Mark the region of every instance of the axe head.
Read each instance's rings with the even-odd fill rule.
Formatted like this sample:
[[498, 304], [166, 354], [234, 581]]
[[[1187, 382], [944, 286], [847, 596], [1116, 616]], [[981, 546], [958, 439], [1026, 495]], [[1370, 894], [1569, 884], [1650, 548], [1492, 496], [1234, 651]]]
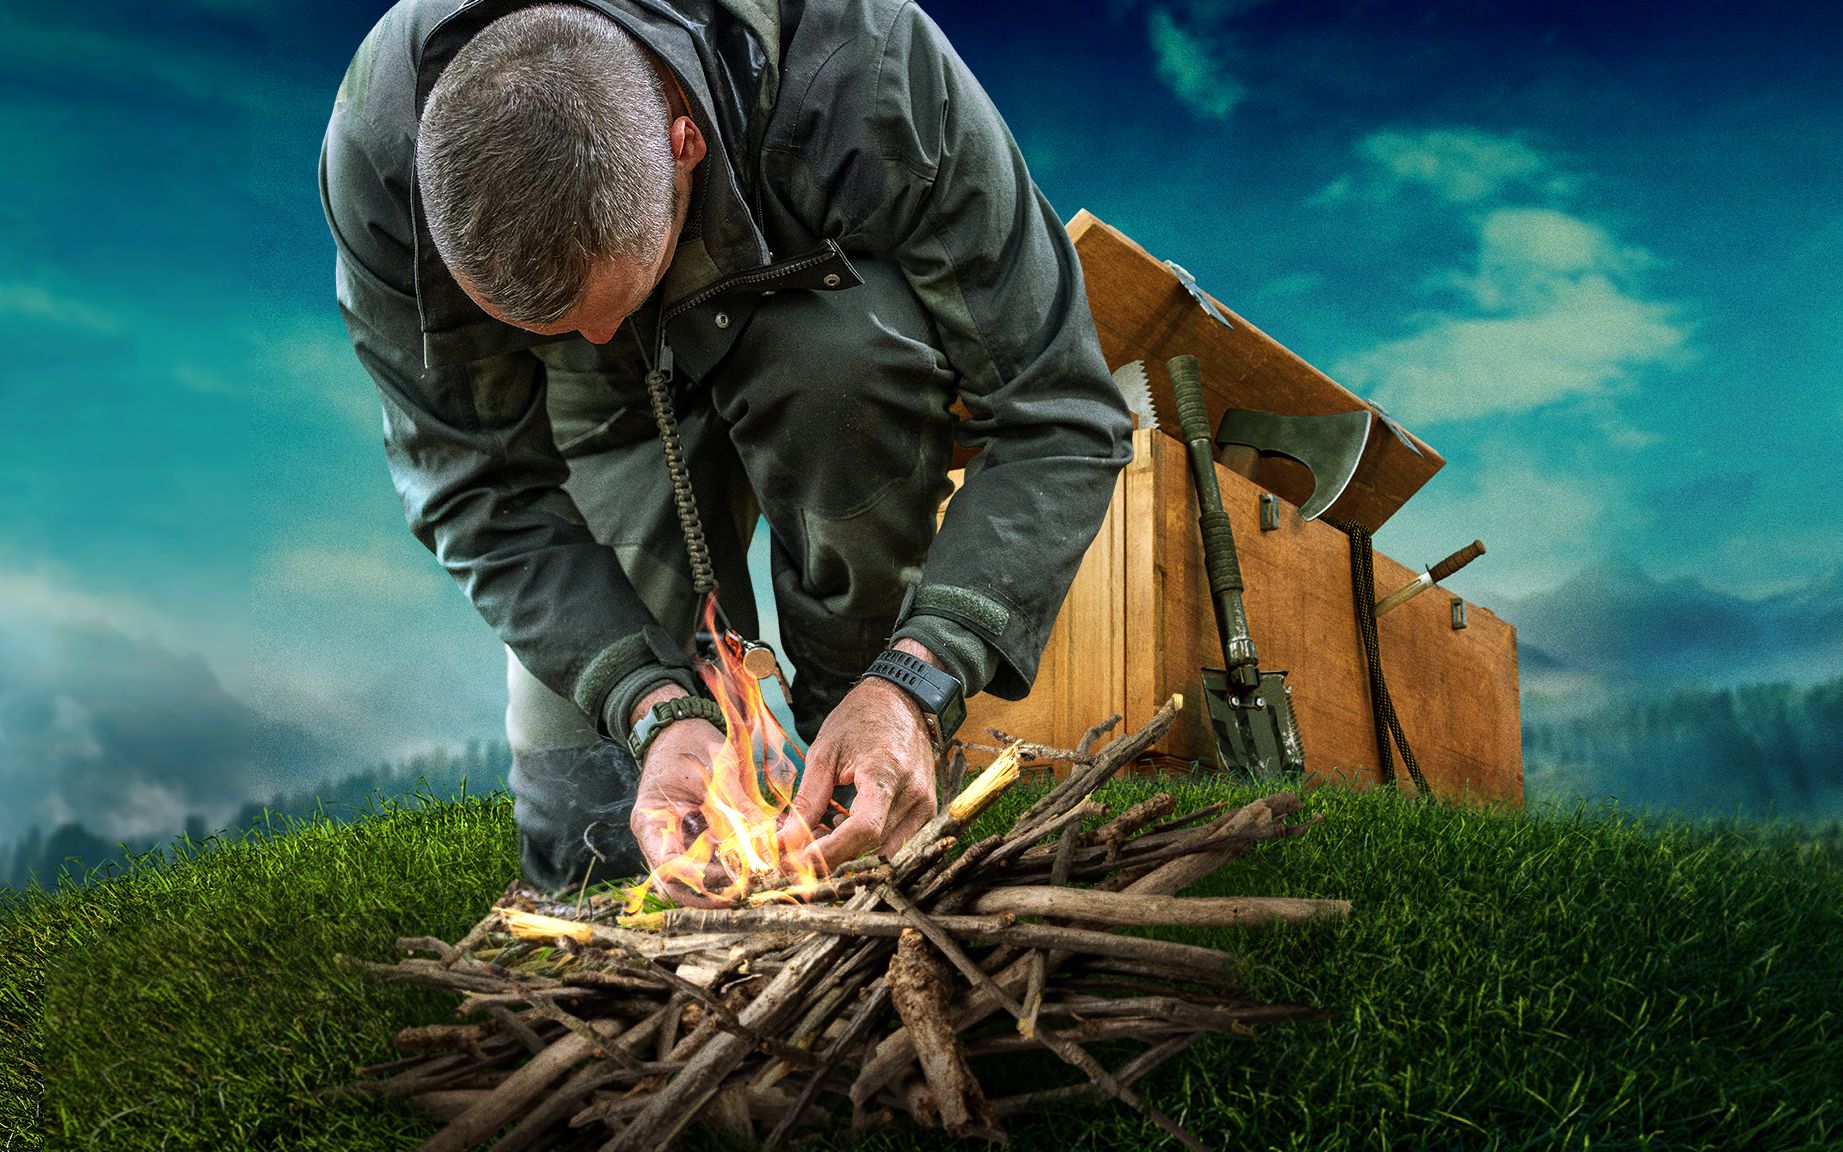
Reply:
[[1231, 409], [1224, 413], [1216, 437], [1217, 450], [1232, 444], [1252, 448], [1263, 454], [1280, 454], [1294, 459], [1311, 471], [1314, 485], [1311, 497], [1299, 509], [1302, 519], [1311, 520], [1322, 514], [1343, 494], [1359, 464], [1373, 424], [1373, 414], [1368, 408], [1329, 415], [1292, 416], [1263, 411]]

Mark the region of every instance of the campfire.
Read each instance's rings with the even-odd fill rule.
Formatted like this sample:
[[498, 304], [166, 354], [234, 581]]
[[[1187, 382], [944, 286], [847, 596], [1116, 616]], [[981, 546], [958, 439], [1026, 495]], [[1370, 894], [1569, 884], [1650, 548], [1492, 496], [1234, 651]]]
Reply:
[[[1337, 900], [1178, 897], [1179, 891], [1261, 844], [1307, 831], [1295, 795], [1280, 792], [1240, 808], [1217, 804], [1179, 815], [1169, 792], [1111, 814], [1092, 793], [1154, 745], [1183, 704], [1175, 696], [1140, 730], [1101, 745], [1117, 720], [1095, 728], [1072, 750], [1014, 744], [982, 770], [893, 857], [856, 860], [827, 876], [778, 874], [776, 821], [790, 791], [785, 777], [756, 789], [713, 799], [673, 878], [698, 885], [716, 907], [656, 907], [657, 875], [644, 895], [585, 893], [574, 902], [549, 902], [515, 884], [474, 928], [454, 944], [422, 936], [397, 941], [412, 957], [389, 965], [350, 960], [381, 978], [459, 991], [458, 1023], [404, 1029], [396, 1041], [405, 1058], [366, 1068], [349, 1090], [409, 1100], [446, 1123], [424, 1150], [661, 1149], [701, 1122], [737, 1140], [773, 1148], [848, 1119], [856, 1134], [899, 1121], [1002, 1142], [1011, 1117], [1086, 1099], [1117, 1099], [1194, 1149], [1203, 1145], [1136, 1091], [1137, 1081], [1208, 1034], [1250, 1035], [1253, 1025], [1322, 1015], [1308, 1006], [1251, 1002], [1237, 990], [1230, 953], [1190, 944], [1118, 934], [1117, 928], [1153, 925], [1269, 925], [1348, 913]], [[1005, 831], [960, 845], [973, 820], [1017, 779], [1023, 756], [1067, 772]], [[1045, 1050], [1075, 1070], [1075, 1082], [991, 1097], [979, 1078], [991, 1058]], [[1109, 1067], [1089, 1050], [1098, 1043], [1136, 1041], [1136, 1051]], [[949, 779], [966, 770], [963, 748], [943, 766]]]
[[762, 683], [778, 676], [771, 648], [750, 643], [720, 622], [715, 598], [706, 598], [702, 617], [706, 634], [715, 638], [715, 659], [699, 662], [700, 677], [724, 713], [728, 736], [709, 764], [704, 802], [688, 819], [670, 810], [639, 811], [639, 819], [665, 831], [677, 854], [656, 869], [629, 894], [626, 911], [638, 911], [650, 893], [663, 889], [702, 903], [725, 904], [746, 900], [765, 886], [797, 892], [814, 890], [820, 879], [818, 864], [801, 851], [814, 836], [792, 804], [801, 765], [799, 744], [788, 736], [763, 698]]

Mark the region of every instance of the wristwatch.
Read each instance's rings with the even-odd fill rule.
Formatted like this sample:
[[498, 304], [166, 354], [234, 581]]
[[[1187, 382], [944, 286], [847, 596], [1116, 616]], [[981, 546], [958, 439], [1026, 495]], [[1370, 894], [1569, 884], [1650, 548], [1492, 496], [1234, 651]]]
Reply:
[[891, 649], [881, 653], [864, 673], [864, 677], [877, 677], [890, 681], [910, 694], [930, 718], [936, 741], [942, 744], [953, 735], [965, 718], [963, 687], [954, 676], [909, 653]]
[[657, 704], [633, 727], [627, 743], [637, 765], [644, 763], [644, 756], [651, 743], [664, 728], [675, 721], [694, 718], [707, 720], [727, 736], [727, 727], [722, 708], [713, 701], [690, 694], [670, 699]]

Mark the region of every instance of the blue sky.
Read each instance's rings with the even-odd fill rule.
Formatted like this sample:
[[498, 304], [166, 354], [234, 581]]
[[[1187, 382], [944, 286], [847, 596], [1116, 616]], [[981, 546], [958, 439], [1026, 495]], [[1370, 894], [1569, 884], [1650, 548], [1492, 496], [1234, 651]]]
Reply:
[[[1180, 264], [1257, 325], [1397, 417], [1444, 453], [1449, 464], [1377, 539], [1405, 563], [1428, 563], [1478, 535], [1491, 551], [1453, 586], [1522, 626], [1524, 643], [1553, 656], [1558, 693], [1587, 668], [1604, 683], [1643, 665], [1689, 683], [1713, 674], [1676, 635], [1569, 631], [1566, 606], [1610, 587], [1641, 601], [1834, 608], [1842, 597], [1843, 521], [1831, 511], [1843, 430], [1843, 17], [1822, 6], [1115, 2], [927, 5], [1006, 115], [1042, 187], [1065, 218], [1085, 207]], [[315, 156], [334, 88], [376, 5], [196, 1], [95, 13], [0, 3], [0, 458], [0, 833], [77, 814], [117, 836], [176, 829], [189, 807], [216, 812], [317, 771], [499, 732], [503, 685], [499, 646], [404, 527], [384, 469], [374, 391], [352, 356], [331, 299], [331, 250], [315, 195]], [[1732, 675], [1812, 680], [1843, 671], [1843, 641], [1800, 633], [1797, 613], [1732, 650]], [[208, 737], [229, 730], [262, 755], [239, 756]]]

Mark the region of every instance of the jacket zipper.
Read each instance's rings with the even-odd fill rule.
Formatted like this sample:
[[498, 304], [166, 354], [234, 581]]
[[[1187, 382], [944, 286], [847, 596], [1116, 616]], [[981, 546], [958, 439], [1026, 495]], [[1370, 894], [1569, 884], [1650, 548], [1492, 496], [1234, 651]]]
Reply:
[[662, 318], [661, 325], [716, 296], [735, 288], [768, 281], [822, 264], [832, 259], [836, 250], [832, 244], [800, 257], [749, 272], [732, 274], [683, 299], [669, 308]]

